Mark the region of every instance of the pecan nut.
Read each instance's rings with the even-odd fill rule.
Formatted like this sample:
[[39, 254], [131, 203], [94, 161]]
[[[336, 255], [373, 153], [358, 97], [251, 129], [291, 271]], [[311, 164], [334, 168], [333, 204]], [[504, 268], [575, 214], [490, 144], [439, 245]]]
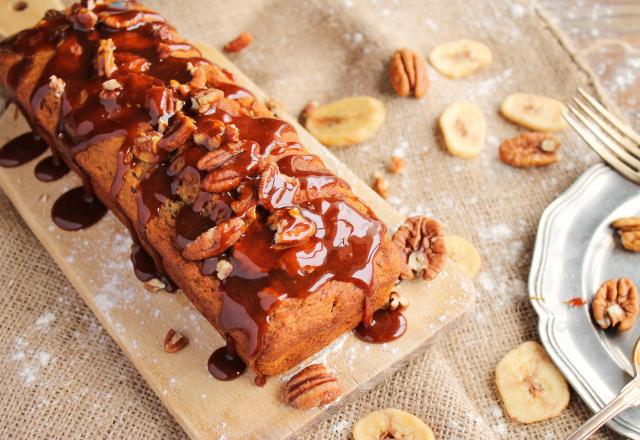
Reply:
[[238, 52], [244, 49], [250, 45], [253, 41], [253, 37], [251, 33], [247, 32], [241, 32], [237, 37], [226, 44], [223, 48], [225, 52], [231, 53]]
[[502, 142], [499, 148], [499, 155], [502, 162], [511, 166], [521, 168], [546, 166], [557, 162], [559, 159], [557, 151], [561, 143], [556, 137], [548, 133], [536, 132], [527, 132], [506, 140]]
[[637, 289], [631, 280], [627, 278], [621, 278], [617, 280], [609, 280], [603, 283], [598, 290], [592, 303], [592, 310], [594, 319], [599, 326], [604, 329], [617, 326], [620, 331], [626, 331], [633, 327], [637, 318], [639, 307]]
[[185, 336], [175, 330], [172, 327], [167, 333], [165, 337], [164, 344], [164, 351], [168, 353], [174, 353], [179, 351], [186, 347], [189, 343], [189, 339]]
[[73, 24], [74, 29], [81, 31], [90, 31], [94, 29], [98, 21], [98, 16], [94, 12], [89, 9], [82, 6], [82, 5], [78, 3], [73, 5], [71, 11], [70, 19]]
[[274, 243], [275, 247], [282, 248], [299, 245], [316, 234], [317, 228], [313, 222], [302, 215], [299, 208], [291, 208], [276, 210], [268, 219], [269, 226], [276, 231], [274, 237]]
[[300, 187], [300, 182], [295, 178], [281, 173], [277, 164], [272, 161], [267, 161], [265, 167], [261, 174], [258, 189], [258, 197], [263, 206], [267, 209], [271, 211], [282, 208], [287, 208], [293, 206], [295, 196]]
[[117, 66], [115, 60], [114, 52], [116, 48], [112, 38], [100, 39], [99, 45], [95, 61], [96, 68], [99, 76], [104, 76], [108, 78], [112, 77], [113, 73], [117, 70]]
[[398, 229], [393, 236], [393, 241], [403, 257], [406, 266], [401, 274], [401, 279], [412, 280], [416, 274], [422, 274], [423, 280], [430, 280], [436, 277], [444, 266], [446, 259], [446, 252], [444, 239], [438, 222], [425, 216], [416, 216], [407, 219]]
[[221, 90], [213, 88], [207, 88], [194, 91], [191, 95], [191, 108], [199, 113], [203, 114], [207, 112], [215, 106], [217, 102], [221, 100], [224, 96], [224, 92]]
[[239, 186], [242, 180], [241, 176], [237, 171], [230, 169], [219, 169], [211, 172], [205, 177], [202, 183], [203, 189], [212, 193], [221, 193], [235, 189]]
[[159, 141], [158, 146], [165, 151], [174, 151], [185, 146], [187, 142], [195, 131], [196, 127], [194, 120], [180, 112], [176, 115], [163, 139]]
[[381, 176], [377, 176], [379, 177], [376, 177], [372, 185], [372, 187], [382, 198], [387, 199], [389, 195], [389, 182]]
[[417, 53], [405, 48], [403, 48], [393, 53], [389, 65], [389, 79], [392, 86], [398, 95], [404, 97], [413, 94], [416, 98], [420, 98], [425, 95], [429, 85], [425, 60]]
[[626, 249], [632, 252], [640, 252], [640, 217], [625, 217], [614, 221], [611, 225], [620, 235], [622, 246]]
[[241, 148], [241, 144], [235, 143], [230, 144], [226, 144], [224, 148], [219, 148], [207, 153], [199, 159], [196, 165], [199, 170], [206, 171], [210, 171], [221, 167], [245, 151], [245, 149]]
[[319, 364], [313, 364], [308, 366], [294, 376], [288, 381], [283, 390], [283, 400], [289, 405], [298, 409], [307, 409], [329, 404], [335, 400], [340, 396], [341, 389], [336, 377], [326, 369], [325, 365]]
[[183, 256], [189, 260], [201, 260], [219, 255], [225, 251], [239, 240], [245, 232], [250, 224], [256, 217], [255, 208], [240, 216], [231, 218], [222, 222], [199, 235], [195, 240], [187, 244], [183, 252]]

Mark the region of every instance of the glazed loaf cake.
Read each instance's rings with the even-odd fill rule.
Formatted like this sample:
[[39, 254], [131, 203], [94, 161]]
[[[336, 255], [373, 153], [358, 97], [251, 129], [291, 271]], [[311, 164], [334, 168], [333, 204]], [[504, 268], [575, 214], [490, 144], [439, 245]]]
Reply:
[[174, 282], [255, 372], [263, 376], [280, 374], [327, 345], [334, 338], [371, 318], [372, 312], [385, 304], [402, 268], [401, 258], [375, 214], [353, 194], [348, 184], [328, 170], [319, 158], [304, 150], [293, 126], [277, 118], [248, 91], [236, 84], [233, 74], [205, 60], [194, 46], [178, 37], [174, 29], [159, 15], [132, 2], [93, 3], [89, 1], [74, 5], [63, 12], [51, 11], [33, 28], [21, 32], [0, 43], [0, 81], [31, 126], [66, 163], [83, 178], [86, 191], [96, 195], [130, 230], [135, 242], [151, 255], [168, 289]]

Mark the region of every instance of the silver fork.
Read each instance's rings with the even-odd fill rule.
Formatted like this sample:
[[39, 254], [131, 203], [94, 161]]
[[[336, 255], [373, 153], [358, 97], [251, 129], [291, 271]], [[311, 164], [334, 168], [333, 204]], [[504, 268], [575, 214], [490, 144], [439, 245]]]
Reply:
[[622, 389], [616, 397], [595, 414], [579, 428], [563, 440], [583, 440], [587, 439], [602, 426], [621, 412], [629, 408], [636, 406], [640, 403], [640, 337], [633, 346], [631, 358], [634, 374], [633, 379], [625, 386]]
[[565, 119], [583, 140], [606, 162], [623, 176], [640, 185], [640, 135], [610, 112], [600, 103], [583, 89], [578, 87], [579, 95], [574, 97], [575, 106], [571, 105], [568, 106], [569, 111], [564, 114]]

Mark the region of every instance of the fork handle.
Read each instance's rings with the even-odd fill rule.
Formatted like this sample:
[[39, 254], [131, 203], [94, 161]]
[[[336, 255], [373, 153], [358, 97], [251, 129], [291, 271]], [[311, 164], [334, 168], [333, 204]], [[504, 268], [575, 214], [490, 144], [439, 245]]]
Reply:
[[623, 388], [617, 396], [603, 408], [595, 414], [579, 428], [567, 437], [564, 440], [582, 440], [586, 439], [606, 423], [623, 411], [633, 406], [637, 405], [640, 401], [640, 382], [633, 380]]

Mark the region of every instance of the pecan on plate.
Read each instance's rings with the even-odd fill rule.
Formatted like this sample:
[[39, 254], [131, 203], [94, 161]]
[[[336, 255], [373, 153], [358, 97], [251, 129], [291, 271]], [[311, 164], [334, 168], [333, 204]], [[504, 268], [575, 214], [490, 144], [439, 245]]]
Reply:
[[288, 381], [283, 390], [283, 398], [284, 402], [293, 407], [299, 409], [308, 409], [331, 403], [339, 397], [341, 389], [336, 377], [328, 371], [324, 365], [320, 364], [313, 364], [308, 366], [294, 376]]
[[274, 237], [274, 243], [276, 247], [282, 248], [294, 246], [300, 244], [315, 235], [317, 229], [315, 223], [304, 217], [298, 207], [287, 209], [281, 209], [274, 211], [272, 215], [268, 218], [268, 223], [270, 227], [276, 231]]
[[626, 331], [633, 327], [637, 317], [639, 309], [637, 289], [631, 280], [627, 278], [621, 278], [617, 280], [609, 280], [603, 283], [598, 290], [595, 297], [592, 302], [592, 310], [594, 319], [599, 326], [604, 329], [617, 326], [620, 331]]
[[632, 252], [640, 252], [640, 217], [626, 217], [615, 220], [611, 225], [620, 235], [622, 246], [626, 249]]
[[503, 163], [519, 168], [538, 167], [553, 164], [559, 160], [557, 150], [561, 144], [560, 140], [548, 133], [536, 132], [527, 132], [508, 139], [502, 142], [499, 148], [499, 156]]
[[416, 274], [421, 275], [424, 280], [430, 280], [436, 277], [443, 267], [446, 260], [446, 252], [444, 239], [438, 222], [425, 216], [416, 216], [406, 219], [404, 224], [400, 226], [393, 236], [393, 242], [402, 254], [406, 266], [401, 274], [401, 279], [412, 280]]
[[104, 76], [108, 78], [112, 77], [113, 73], [117, 70], [117, 66], [115, 60], [114, 52], [116, 48], [112, 38], [100, 39], [99, 45], [95, 61], [95, 65], [99, 76]]
[[188, 338], [172, 328], [168, 332], [165, 337], [164, 344], [164, 351], [168, 353], [173, 353], [177, 352], [181, 350], [188, 345], [189, 341]]
[[255, 207], [244, 213], [244, 214], [221, 222], [201, 234], [193, 241], [186, 245], [182, 255], [189, 260], [201, 260], [219, 255], [225, 251], [240, 239], [256, 216]]
[[393, 53], [389, 65], [389, 79], [392, 86], [398, 95], [404, 97], [412, 94], [417, 98], [421, 98], [427, 91], [429, 84], [426, 68], [426, 64], [423, 58], [417, 53], [405, 48], [403, 48]]
[[250, 45], [253, 39], [252, 33], [246, 32], [241, 32], [236, 38], [226, 44], [223, 48], [225, 52], [231, 53], [238, 52], [244, 49]]

